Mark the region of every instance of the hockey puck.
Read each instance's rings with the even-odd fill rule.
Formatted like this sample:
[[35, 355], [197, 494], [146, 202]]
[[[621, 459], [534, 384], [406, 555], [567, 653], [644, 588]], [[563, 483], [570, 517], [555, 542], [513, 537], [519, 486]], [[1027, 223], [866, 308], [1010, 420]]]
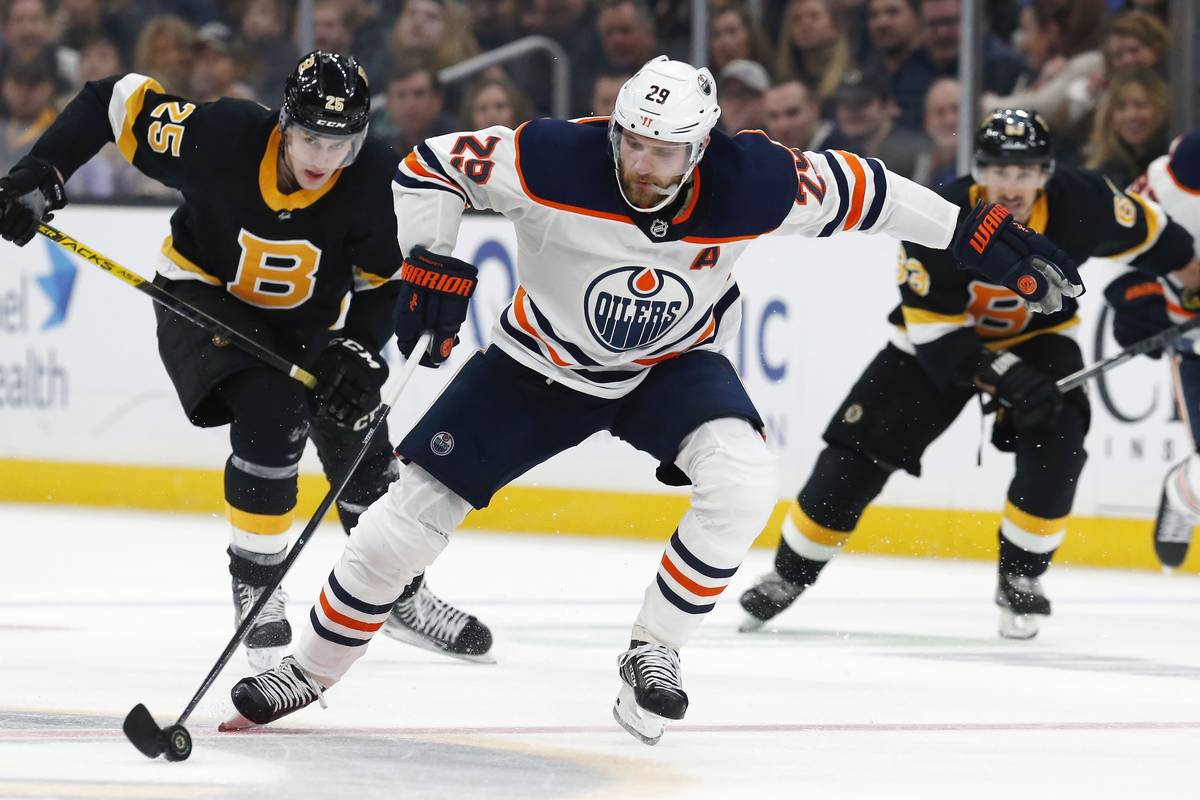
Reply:
[[192, 749], [192, 739], [186, 728], [181, 725], [171, 725], [164, 729], [165, 749], [165, 756], [167, 761], [184, 761], [190, 756]]

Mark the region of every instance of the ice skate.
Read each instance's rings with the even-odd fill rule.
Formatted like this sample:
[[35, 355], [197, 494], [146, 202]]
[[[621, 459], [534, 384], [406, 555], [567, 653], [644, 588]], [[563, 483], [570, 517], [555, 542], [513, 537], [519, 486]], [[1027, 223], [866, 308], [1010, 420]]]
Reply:
[[760, 577], [757, 583], [742, 594], [739, 601], [742, 608], [747, 614], [737, 630], [742, 633], [757, 631], [768, 621], [791, 605], [807, 587], [802, 585], [789, 582], [773, 570], [772, 572]]
[[[251, 669], [266, 670], [275, 667], [286, 652], [292, 641], [292, 631], [286, 616], [287, 593], [281, 587], [277, 587], [262, 609], [244, 638], [244, 644]], [[232, 590], [235, 612], [235, 629], [239, 626], [260, 595], [264, 587], [254, 586], [233, 577]]]
[[495, 659], [490, 652], [493, 638], [489, 628], [472, 615], [460, 610], [434, 595], [422, 578], [417, 589], [411, 596], [398, 600], [381, 630], [384, 634], [396, 640], [435, 652], [478, 663], [494, 663]]
[[223, 732], [239, 730], [269, 723], [303, 708], [315, 701], [326, 708], [322, 687], [304, 672], [292, 656], [285, 656], [278, 666], [261, 673], [238, 681], [231, 690], [231, 697], [236, 713], [229, 719], [219, 725], [218, 730]]
[[1038, 578], [1019, 575], [1012, 573], [1001, 573], [995, 599], [996, 604], [1000, 607], [999, 633], [1002, 637], [1012, 639], [1031, 639], [1038, 634], [1041, 622], [1051, 614], [1051, 604], [1044, 594]]
[[622, 684], [613, 708], [614, 719], [627, 731], [645, 744], [654, 745], [661, 739], [667, 722], [684, 718], [688, 704], [688, 698], [681, 685], [679, 656], [677, 652], [663, 645], [632, 641], [628, 650], [620, 655], [617, 661]]
[[1187, 469], [1190, 458], [1177, 465], [1168, 473], [1162, 492], [1154, 529], [1154, 547], [1156, 555], [1162, 565], [1172, 569], [1180, 566], [1187, 556], [1195, 525], [1200, 522], [1200, 512], [1195, 505], [1196, 499], [1188, 481]]

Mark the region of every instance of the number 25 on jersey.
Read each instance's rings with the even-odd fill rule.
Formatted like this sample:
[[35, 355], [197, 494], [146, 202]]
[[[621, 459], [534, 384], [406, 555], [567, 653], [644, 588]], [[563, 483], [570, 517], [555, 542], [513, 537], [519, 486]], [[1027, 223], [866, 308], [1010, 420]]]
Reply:
[[[191, 103], [183, 103], [173, 101], [159, 104], [149, 115], [155, 120], [150, 123], [147, 132], [147, 143], [155, 153], [166, 153], [169, 149], [172, 156], [179, 157], [185, 129], [182, 123], [195, 111], [196, 106]], [[170, 120], [164, 123], [163, 116]]]

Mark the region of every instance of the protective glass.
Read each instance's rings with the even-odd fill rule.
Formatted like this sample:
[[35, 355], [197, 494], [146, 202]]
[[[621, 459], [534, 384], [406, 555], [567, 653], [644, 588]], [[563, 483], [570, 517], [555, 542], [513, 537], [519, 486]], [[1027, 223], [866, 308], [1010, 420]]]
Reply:
[[362, 148], [367, 135], [367, 128], [353, 134], [342, 136], [331, 136], [320, 133], [297, 123], [289, 124], [285, 123], [282, 127], [286, 150], [291, 156], [308, 164], [331, 170], [347, 167], [355, 161]]
[[671, 142], [628, 133], [621, 125], [610, 122], [609, 131], [610, 143], [615, 160], [618, 184], [624, 197], [624, 188], [619, 181], [627, 167], [652, 178], [657, 182], [670, 180], [667, 187], [656, 186], [651, 190], [662, 197], [661, 201], [649, 207], [638, 206], [625, 198], [634, 208], [644, 212], [656, 211], [670, 203], [678, 194], [703, 154], [703, 142]]
[[977, 183], [990, 186], [1004, 186], [1019, 190], [1035, 190], [1043, 188], [1051, 173], [1050, 169], [1044, 164], [981, 164], [977, 161], [972, 170], [972, 177]]

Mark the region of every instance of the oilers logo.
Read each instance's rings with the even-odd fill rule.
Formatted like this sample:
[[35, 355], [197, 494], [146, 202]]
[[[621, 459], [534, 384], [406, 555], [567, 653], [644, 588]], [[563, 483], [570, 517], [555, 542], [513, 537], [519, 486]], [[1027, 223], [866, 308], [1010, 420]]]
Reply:
[[446, 456], [453, 450], [455, 442], [453, 436], [449, 433], [445, 431], [440, 431], [433, 436], [430, 442], [431, 451], [438, 456]]
[[594, 279], [587, 288], [584, 299], [584, 310], [590, 332], [605, 348], [613, 352], [623, 352], [645, 348], [663, 339], [679, 320], [691, 311], [694, 301], [691, 289], [680, 277], [666, 270], [639, 266], [624, 266], [607, 270]]

